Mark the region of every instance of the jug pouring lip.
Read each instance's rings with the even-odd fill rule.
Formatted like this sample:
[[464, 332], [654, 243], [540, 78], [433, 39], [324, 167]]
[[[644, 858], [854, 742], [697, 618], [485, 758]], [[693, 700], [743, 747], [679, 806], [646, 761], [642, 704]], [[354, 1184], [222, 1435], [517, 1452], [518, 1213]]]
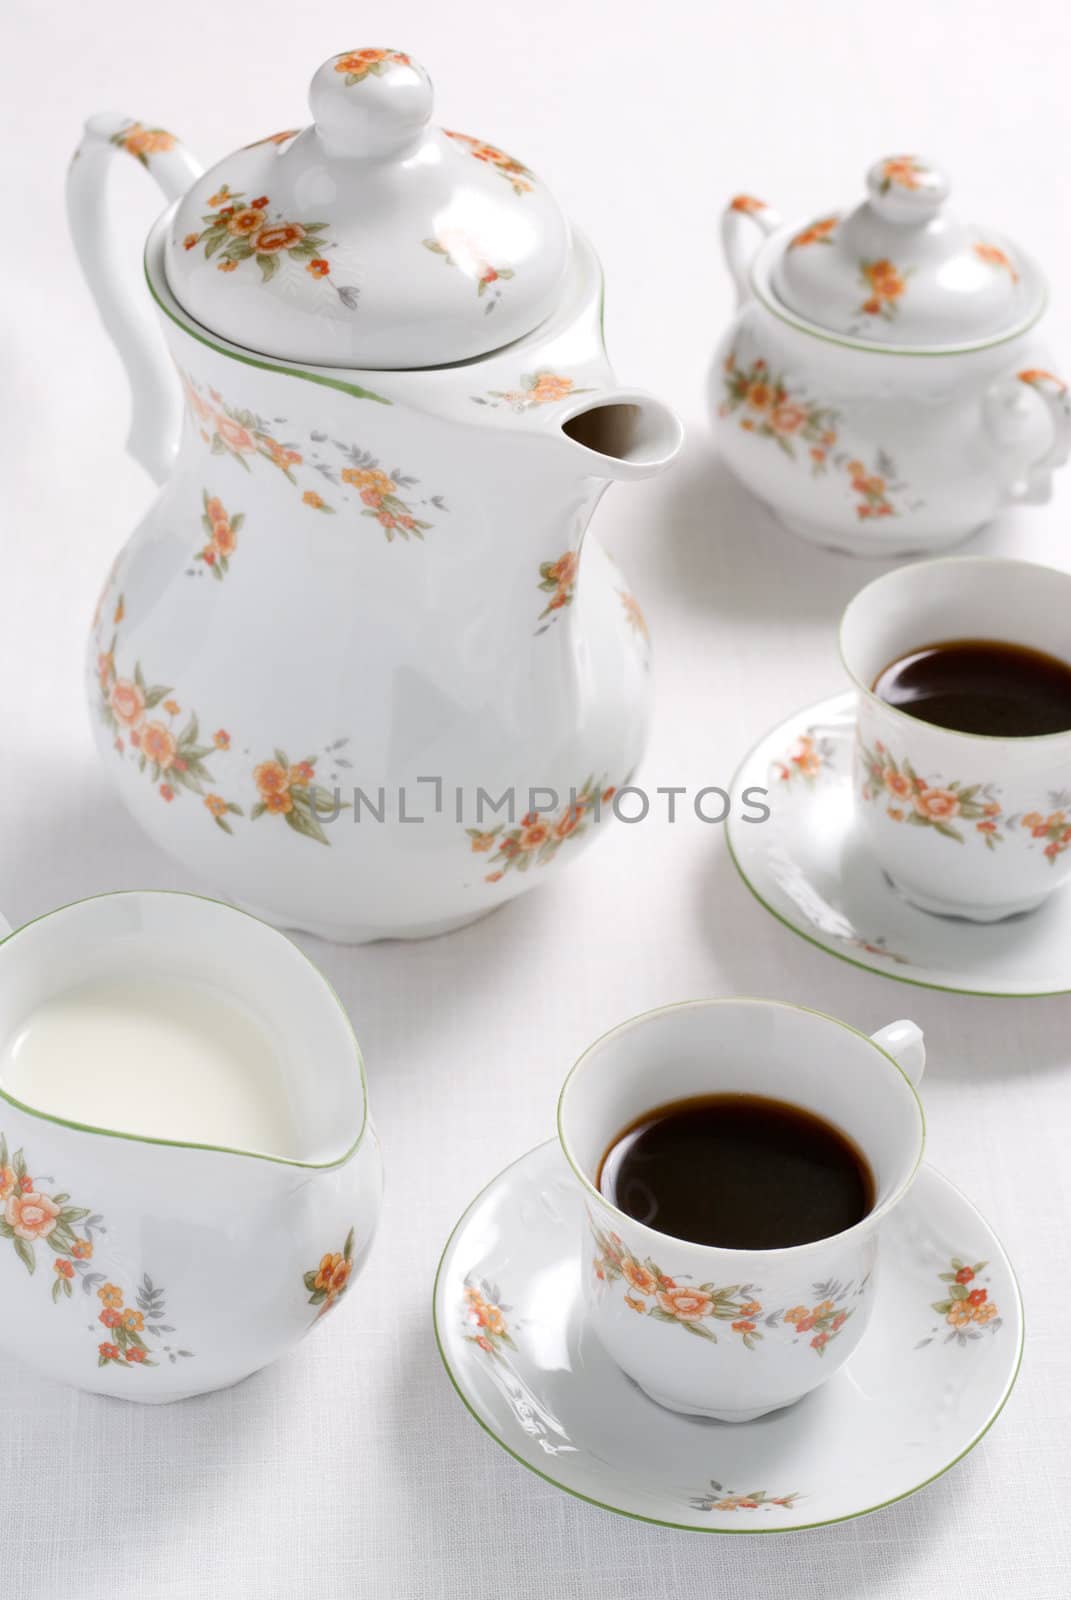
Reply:
[[159, 216], [147, 235], [143, 256], [143, 270], [149, 294], [157, 310], [179, 330], [214, 353], [253, 368], [281, 376], [297, 378], [362, 399], [390, 407], [396, 400], [368, 385], [450, 382], [458, 375], [492, 370], [500, 360], [531, 357], [588, 311], [601, 349], [603, 344], [604, 276], [600, 259], [584, 233], [571, 224], [572, 245], [570, 262], [558, 305], [539, 325], [515, 340], [486, 353], [454, 363], [429, 367], [363, 368], [324, 365], [270, 355], [233, 342], [197, 321], [178, 299], [169, 285], [164, 264], [166, 238], [178, 205], [175, 201]]
[[71, 1131], [143, 1146], [154, 1146], [229, 1156], [309, 1173], [326, 1173], [341, 1168], [354, 1158], [371, 1129], [369, 1113], [366, 1069], [353, 1025], [338, 993], [319, 968], [294, 941], [253, 914], [218, 898], [179, 890], [110, 890], [78, 899], [53, 908], [0, 935], [0, 964], [22, 935], [68, 913], [98, 902], [122, 900], [146, 900], [171, 899], [220, 908], [270, 933], [286, 943], [323, 988], [324, 998], [331, 1000], [338, 1011], [356, 1065], [360, 1094], [360, 1124], [354, 1137], [345, 1150], [327, 1160], [310, 1160], [204, 1141], [141, 1134], [85, 1122], [40, 1109], [18, 1098], [0, 1081], [0, 1102], [31, 1118]]

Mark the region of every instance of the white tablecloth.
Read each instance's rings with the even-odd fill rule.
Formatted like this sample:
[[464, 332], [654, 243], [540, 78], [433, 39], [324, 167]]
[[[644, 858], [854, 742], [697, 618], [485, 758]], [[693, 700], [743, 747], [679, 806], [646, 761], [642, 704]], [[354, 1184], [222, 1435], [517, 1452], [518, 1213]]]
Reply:
[[[388, 1200], [372, 1261], [349, 1306], [287, 1360], [232, 1392], [164, 1410], [127, 1407], [62, 1390], [0, 1359], [0, 1592], [24, 1600], [217, 1600], [221, 1598], [653, 1600], [703, 1593], [768, 1600], [926, 1600], [949, 1593], [1056, 1600], [1070, 1592], [1071, 1272], [1068, 1268], [1070, 1000], [982, 1001], [903, 987], [832, 960], [771, 921], [737, 880], [718, 830], [689, 820], [611, 829], [596, 850], [496, 916], [445, 941], [350, 950], [304, 941], [349, 1005], [365, 1052], [388, 1171]], [[832, 620], [873, 568], [804, 547], [779, 532], [717, 466], [703, 416], [704, 367], [731, 300], [715, 246], [718, 203], [741, 187], [801, 215], [852, 199], [875, 155], [919, 147], [953, 171], [957, 204], [1028, 242], [1053, 274], [1052, 343], [1058, 362], [1071, 363], [1071, 217], [1064, 202], [1071, 58], [1060, 0], [1015, 8], [974, 0], [868, 8], [853, 0], [564, 3], [478, 5], [190, 0], [174, 9], [123, 0], [6, 0], [0, 66], [3, 136], [0, 653], [0, 907], [16, 923], [75, 897], [123, 886], [196, 887], [133, 829], [94, 762], [80, 684], [88, 616], [109, 561], [148, 501], [151, 486], [122, 455], [128, 394], [77, 274], [65, 235], [61, 178], [83, 114], [111, 106], [178, 131], [207, 158], [303, 117], [304, 79], [328, 53], [371, 42], [412, 50], [435, 77], [441, 121], [488, 137], [533, 163], [595, 239], [608, 273], [608, 338], [620, 375], [676, 402], [691, 428], [687, 458], [669, 479], [609, 493], [597, 526], [644, 600], [656, 646], [657, 724], [642, 778], [646, 785], [724, 783], [759, 732], [794, 708], [840, 687]], [[509, 1160], [552, 1133], [556, 1088], [577, 1052], [608, 1026], [639, 1009], [686, 996], [762, 992], [828, 1009], [867, 1029], [908, 1013], [927, 1029], [929, 1155], [991, 1218], [1021, 1273], [1029, 1324], [1022, 1379], [1002, 1419], [974, 1455], [919, 1496], [860, 1522], [784, 1538], [707, 1540], [621, 1520], [562, 1495], [508, 1460], [465, 1413], [439, 1365], [428, 1310], [441, 1243], [470, 1197]], [[1010, 514], [972, 546], [1070, 564], [1071, 471], [1048, 509]], [[116, 177], [132, 259], [157, 202], [134, 163]]]

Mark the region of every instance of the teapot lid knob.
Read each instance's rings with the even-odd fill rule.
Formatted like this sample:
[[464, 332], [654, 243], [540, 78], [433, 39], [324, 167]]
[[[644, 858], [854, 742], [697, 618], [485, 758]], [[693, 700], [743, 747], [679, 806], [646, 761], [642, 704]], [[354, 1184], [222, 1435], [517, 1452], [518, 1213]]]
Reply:
[[887, 221], [908, 224], [923, 224], [938, 214], [949, 194], [949, 184], [944, 174], [917, 155], [895, 155], [878, 160], [867, 173], [867, 186], [870, 204], [874, 212]]
[[330, 154], [357, 159], [383, 160], [404, 155], [416, 146], [431, 116], [433, 104], [432, 82], [423, 67], [406, 54], [391, 49], [367, 48], [344, 52], [332, 57], [317, 70], [310, 84], [309, 104], [320, 137]]

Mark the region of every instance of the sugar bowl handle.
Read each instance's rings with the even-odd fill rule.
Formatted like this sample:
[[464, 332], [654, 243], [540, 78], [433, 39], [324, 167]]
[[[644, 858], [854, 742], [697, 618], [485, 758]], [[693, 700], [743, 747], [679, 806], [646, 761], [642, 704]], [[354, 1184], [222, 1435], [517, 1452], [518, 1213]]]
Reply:
[[721, 219], [721, 234], [723, 251], [728, 269], [736, 289], [738, 305], [743, 304], [750, 296], [750, 267], [758, 244], [781, 225], [780, 215], [761, 200], [746, 194], [737, 194], [724, 208]]
[[202, 173], [201, 165], [172, 134], [110, 112], [90, 117], [69, 169], [67, 183], [68, 220], [76, 253], [103, 323], [122, 359], [133, 391], [132, 415], [126, 448], [158, 484], [169, 475], [177, 447], [181, 414], [181, 397], [174, 372], [142, 289], [121, 266], [115, 244], [115, 219], [106, 193], [112, 160], [118, 153], [134, 157], [155, 179], [169, 201], [180, 197]]
[[1066, 464], [1071, 456], [1071, 407], [1067, 383], [1049, 371], [1038, 368], [1027, 368], [994, 383], [986, 395], [985, 412], [987, 426], [999, 445], [1012, 450], [1032, 423], [1038, 400], [1047, 411], [1051, 427], [1051, 435], [1047, 450], [1022, 468], [1020, 454], [1018, 475], [1005, 487], [1005, 498], [1008, 503], [1044, 504], [1051, 498], [1053, 472]]
[[913, 1022], [903, 1019], [885, 1026], [871, 1035], [872, 1041], [887, 1054], [892, 1057], [913, 1085], [917, 1087], [923, 1075], [926, 1059], [923, 1031]]

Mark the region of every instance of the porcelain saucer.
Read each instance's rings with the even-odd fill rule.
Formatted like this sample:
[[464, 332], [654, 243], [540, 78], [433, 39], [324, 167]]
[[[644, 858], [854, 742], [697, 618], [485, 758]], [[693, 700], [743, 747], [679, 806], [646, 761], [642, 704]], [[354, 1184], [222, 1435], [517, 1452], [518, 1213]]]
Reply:
[[796, 1405], [747, 1423], [722, 1423], [668, 1411], [651, 1400], [612, 1363], [585, 1321], [581, 1288], [582, 1198], [557, 1142], [551, 1140], [507, 1168], [471, 1203], [445, 1246], [434, 1289], [434, 1318], [440, 1354], [458, 1394], [483, 1428], [522, 1465], [580, 1499], [637, 1519], [700, 1532], [790, 1532], [864, 1515], [919, 1490], [962, 1458], [986, 1432], [1008, 1398], [1019, 1368], [1023, 1335], [1022, 1303], [1012, 1269], [992, 1230], [963, 1195], [926, 1165], [883, 1231], [875, 1309], [866, 1337], [842, 1369]]
[[[906, 903], [871, 856], [855, 824], [851, 774], [856, 694], [850, 691], [802, 710], [765, 735], [743, 762], [732, 783], [733, 803], [726, 834], [730, 853], [743, 880], [761, 904], [789, 928], [833, 955], [892, 978], [926, 987], [980, 995], [1032, 997], [1071, 992], [1071, 892], [1058, 890], [1036, 912], [985, 925], [924, 912]], [[767, 789], [771, 818], [759, 824], [741, 821], [740, 797], [751, 785]]]

